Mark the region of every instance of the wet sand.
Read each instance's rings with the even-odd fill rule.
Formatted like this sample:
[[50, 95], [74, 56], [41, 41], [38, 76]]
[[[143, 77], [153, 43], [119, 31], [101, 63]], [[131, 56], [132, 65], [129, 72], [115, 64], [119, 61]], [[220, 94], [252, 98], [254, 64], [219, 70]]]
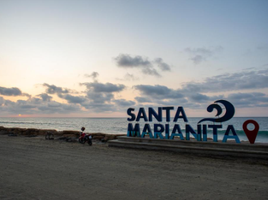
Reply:
[[250, 199], [259, 200], [268, 198], [268, 160], [241, 159], [226, 157], [219, 158], [186, 154], [128, 149], [112, 148], [100, 143], [91, 146], [55, 140], [46, 140], [42, 137], [9, 137], [5, 135], [0, 135], [0, 199], [99, 199], [167, 199]]

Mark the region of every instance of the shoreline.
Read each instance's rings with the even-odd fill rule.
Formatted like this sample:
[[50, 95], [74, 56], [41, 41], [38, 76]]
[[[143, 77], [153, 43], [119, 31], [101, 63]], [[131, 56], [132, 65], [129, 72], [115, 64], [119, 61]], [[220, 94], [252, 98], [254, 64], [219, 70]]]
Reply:
[[[48, 132], [53, 134], [56, 137], [61, 137], [78, 138], [80, 135], [80, 131], [68, 130], [58, 131], [54, 129], [44, 129], [28, 128], [8, 127], [0, 126], [0, 135], [8, 135], [10, 134], [14, 136], [18, 135], [21, 136], [27, 136], [31, 137], [36, 136], [45, 136]], [[115, 139], [119, 136], [124, 136], [127, 134], [116, 134], [96, 133], [90, 133], [92, 135], [93, 139], [99, 139], [97, 140], [107, 141]], [[84, 132], [87, 134], [89, 134], [88, 132]]]
[[[52, 133], [55, 137], [66, 137], [70, 138], [75, 139], [79, 138], [80, 134], [80, 131], [70, 130], [57, 131], [56, 129], [45, 129], [29, 128], [9, 127], [0, 126], [0, 135], [6, 135], [10, 134], [17, 135], [32, 137], [30, 136], [45, 136], [48, 132]], [[85, 132], [87, 134], [91, 134], [94, 140], [95, 139], [96, 139], [107, 142], [107, 141], [116, 139], [120, 136], [127, 136], [127, 134], [112, 134], [97, 132], [93, 133]], [[252, 145], [268, 145], [268, 143], [266, 142], [256, 142]], [[229, 140], [225, 144], [230, 144], [237, 143], [233, 140]], [[241, 140], [241, 144], [251, 144], [247, 141]], [[214, 140], [211, 138], [207, 138], [207, 142], [211, 143]], [[218, 139], [218, 142], [213, 142], [216, 143], [222, 143], [222, 141]], [[191, 137], [192, 141], [196, 141], [195, 139]], [[201, 142], [205, 142], [203, 141], [198, 141]]]

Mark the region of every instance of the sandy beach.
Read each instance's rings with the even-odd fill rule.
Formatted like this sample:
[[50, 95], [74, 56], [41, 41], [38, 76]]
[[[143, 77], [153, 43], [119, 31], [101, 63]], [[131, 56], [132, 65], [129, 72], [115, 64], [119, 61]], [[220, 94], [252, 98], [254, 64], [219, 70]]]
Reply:
[[6, 135], [0, 135], [0, 199], [244, 199], [268, 199], [268, 160], [241, 159], [228, 157], [222, 158], [165, 152], [114, 148], [109, 147], [104, 143], [96, 143], [91, 146], [56, 140], [46, 140], [42, 137], [10, 137]]

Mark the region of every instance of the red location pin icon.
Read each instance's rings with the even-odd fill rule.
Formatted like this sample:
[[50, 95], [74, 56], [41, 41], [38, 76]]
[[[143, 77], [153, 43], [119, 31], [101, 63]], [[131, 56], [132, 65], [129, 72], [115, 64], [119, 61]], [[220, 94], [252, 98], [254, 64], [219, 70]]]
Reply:
[[[259, 130], [259, 125], [256, 121], [252, 120], [248, 120], [244, 122], [243, 125], [243, 129], [250, 143], [253, 144], [255, 143], [255, 140]], [[247, 127], [248, 124], [252, 124], [256, 127], [253, 130], [249, 130]]]

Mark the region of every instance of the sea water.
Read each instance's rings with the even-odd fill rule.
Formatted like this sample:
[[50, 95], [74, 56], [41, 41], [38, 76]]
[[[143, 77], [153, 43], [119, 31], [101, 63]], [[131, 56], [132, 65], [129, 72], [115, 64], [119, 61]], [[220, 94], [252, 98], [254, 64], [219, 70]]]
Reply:
[[[95, 133], [93, 132], [98, 132], [110, 134], [127, 134], [127, 129], [128, 123], [127, 118], [0, 118], [0, 126], [9, 127], [31, 128], [44, 129], [55, 129], [59, 131], [66, 130], [75, 130], [79, 131], [83, 125], [86, 129], [86, 132]], [[222, 129], [218, 129], [218, 139], [221, 141], [228, 125], [233, 125], [241, 141], [248, 141], [246, 136], [242, 127], [244, 122], [249, 119], [257, 121], [260, 127], [256, 140], [255, 142], [268, 143], [268, 117], [235, 117], [230, 120], [226, 122], [222, 123]], [[197, 122], [203, 118], [193, 117], [195, 118], [188, 117], [188, 123], [197, 131]], [[163, 118], [163, 122], [159, 122], [155, 121], [149, 123], [153, 129], [153, 124], [159, 123], [164, 124], [169, 124], [171, 130], [175, 124], [171, 119], [171, 122], [166, 122]], [[176, 123], [180, 125], [183, 134], [185, 137], [185, 132], [184, 128], [186, 123], [180, 118]], [[208, 129], [208, 137], [212, 138], [212, 130]], [[142, 119], [139, 123], [141, 128], [145, 123]], [[254, 125], [249, 124], [248, 129], [254, 129]], [[203, 122], [206, 124], [212, 124], [214, 123], [208, 122]]]

